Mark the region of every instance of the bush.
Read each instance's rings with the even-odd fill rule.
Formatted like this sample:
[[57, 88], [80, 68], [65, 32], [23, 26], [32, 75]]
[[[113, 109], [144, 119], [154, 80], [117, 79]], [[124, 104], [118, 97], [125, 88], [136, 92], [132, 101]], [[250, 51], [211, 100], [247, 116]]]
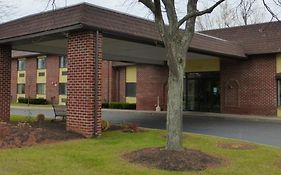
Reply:
[[104, 103], [102, 104], [102, 108], [118, 109], [131, 109], [135, 110], [136, 108], [136, 104], [134, 103], [116, 102], [112, 102], [110, 103]]
[[29, 98], [18, 98], [18, 103], [21, 103], [28, 104], [28, 102], [29, 100], [29, 104], [38, 104], [43, 105], [48, 104], [47, 100], [42, 98], [39, 98], [35, 99], [37, 98], [32, 98], [28, 100], [28, 99]]

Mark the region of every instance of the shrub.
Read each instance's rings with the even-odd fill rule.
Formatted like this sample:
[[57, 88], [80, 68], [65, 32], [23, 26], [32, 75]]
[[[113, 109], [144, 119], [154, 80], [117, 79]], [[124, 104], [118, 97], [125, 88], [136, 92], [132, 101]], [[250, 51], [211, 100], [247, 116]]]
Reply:
[[103, 119], [101, 124], [102, 126], [102, 131], [105, 131], [109, 129], [110, 128], [110, 124], [109, 121], [104, 120]]
[[28, 102], [29, 100], [29, 104], [42, 104], [43, 105], [48, 104], [47, 100], [42, 98], [31, 98], [28, 100], [28, 98], [18, 98], [18, 103], [21, 103], [28, 104]]
[[136, 108], [136, 104], [134, 103], [116, 102], [112, 102], [110, 103], [104, 103], [102, 104], [102, 108], [118, 109], [133, 109], [135, 110]]

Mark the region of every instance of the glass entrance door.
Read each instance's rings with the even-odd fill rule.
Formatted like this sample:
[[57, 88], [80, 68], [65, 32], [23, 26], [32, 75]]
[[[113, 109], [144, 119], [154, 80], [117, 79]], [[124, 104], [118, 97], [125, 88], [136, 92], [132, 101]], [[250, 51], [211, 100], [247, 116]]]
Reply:
[[219, 112], [220, 110], [220, 101], [219, 80], [219, 73], [215, 72], [217, 73], [189, 73], [186, 75], [185, 98], [185, 102], [186, 110], [192, 111], [213, 112]]

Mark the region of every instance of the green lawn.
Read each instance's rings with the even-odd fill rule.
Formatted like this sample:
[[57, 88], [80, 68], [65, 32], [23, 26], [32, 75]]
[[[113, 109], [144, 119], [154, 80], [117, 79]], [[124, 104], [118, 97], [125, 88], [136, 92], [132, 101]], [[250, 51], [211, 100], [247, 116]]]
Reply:
[[113, 174], [132, 175], [154, 175], [186, 174], [226, 175], [224, 174], [239, 175], [267, 175], [280, 174], [281, 170], [273, 165], [279, 160], [281, 160], [281, 149], [265, 146], [258, 145], [258, 149], [245, 151], [230, 150], [226, 150], [217, 147], [217, 142], [239, 142], [232, 140], [208, 136], [188, 134], [184, 141], [184, 145], [189, 148], [197, 149], [213, 155], [222, 157], [228, 160], [228, 164], [222, 168], [216, 168], [198, 172], [171, 172], [160, 170], [144, 168], [138, 165], [134, 165], [122, 160], [121, 155], [127, 152], [147, 147], [157, 147], [165, 145], [165, 140], [163, 137], [166, 131], [154, 130], [135, 134], [125, 133], [117, 131], [104, 133], [102, 137], [98, 139], [85, 139], [47, 145], [38, 145], [27, 148], [0, 150], [0, 174], [5, 175], [9, 174], [18, 175], [44, 174], [53, 175], [109, 175]]
[[30, 122], [36, 121], [36, 117], [21, 116], [19, 115], [13, 115], [10, 117], [10, 121], [15, 122], [21, 122], [32, 121]]
[[[50, 104], [43, 105], [33, 104], [29, 104], [30, 107], [46, 107], [50, 108], [53, 106]], [[26, 107], [28, 106], [28, 104], [20, 103], [13, 102], [12, 104], [11, 102], [11, 106]]]

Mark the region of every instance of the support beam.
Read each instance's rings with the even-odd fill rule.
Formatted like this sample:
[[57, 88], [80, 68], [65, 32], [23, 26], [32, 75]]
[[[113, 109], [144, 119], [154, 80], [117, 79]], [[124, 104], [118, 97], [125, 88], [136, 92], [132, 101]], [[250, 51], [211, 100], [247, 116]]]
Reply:
[[85, 31], [83, 32], [69, 33], [68, 44], [68, 70], [67, 103], [67, 129], [76, 132], [80, 133], [86, 137], [90, 137], [101, 134], [101, 83], [102, 53], [102, 34], [94, 31]]
[[11, 87], [11, 47], [9, 46], [4, 45], [0, 45], [0, 121], [9, 121], [10, 117], [10, 113]]

